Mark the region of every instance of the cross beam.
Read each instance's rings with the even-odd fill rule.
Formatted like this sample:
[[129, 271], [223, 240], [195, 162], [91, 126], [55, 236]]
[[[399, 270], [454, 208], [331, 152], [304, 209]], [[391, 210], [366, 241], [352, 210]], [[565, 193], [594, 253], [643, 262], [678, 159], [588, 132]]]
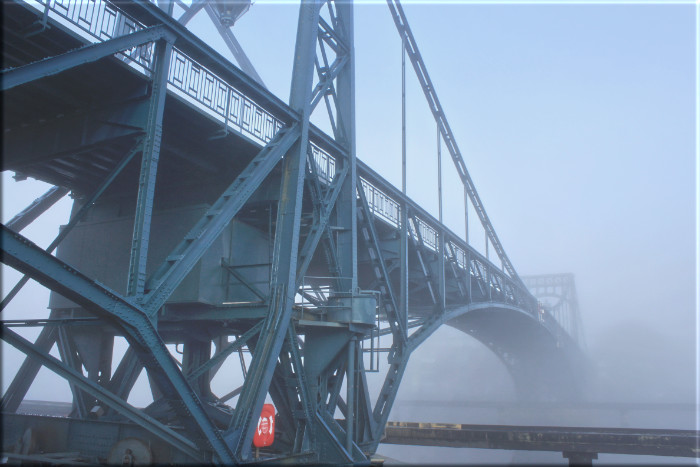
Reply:
[[95, 44], [87, 45], [67, 53], [8, 70], [2, 71], [1, 90], [5, 91], [37, 79], [58, 74], [81, 65], [93, 62], [114, 54], [151, 42], [163, 39], [172, 44], [176, 37], [165, 25], [157, 25], [137, 31], [133, 33]]

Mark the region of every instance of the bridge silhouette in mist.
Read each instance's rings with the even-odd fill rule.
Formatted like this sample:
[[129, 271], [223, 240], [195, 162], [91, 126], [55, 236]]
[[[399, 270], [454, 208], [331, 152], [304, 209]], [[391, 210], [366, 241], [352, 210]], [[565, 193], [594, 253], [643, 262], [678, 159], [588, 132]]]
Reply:
[[[2, 87], [4, 107], [3, 168], [55, 186], [2, 227], [2, 262], [25, 276], [2, 300], [4, 310], [30, 278], [52, 291], [46, 318], [4, 320], [2, 339], [25, 355], [2, 399], [4, 441], [19, 457], [41, 452], [79, 452], [81, 460], [133, 459], [162, 463], [203, 462], [238, 463], [259, 460], [348, 463], [367, 462], [380, 444], [405, 368], [413, 351], [444, 323], [482, 341], [506, 364], [522, 401], [558, 401], [575, 396], [583, 373], [582, 335], [572, 275], [520, 278], [505, 252], [474, 186], [400, 4], [393, 0], [387, 4], [437, 125], [438, 152], [445, 148], [463, 185], [465, 226], [471, 208], [484, 232], [484, 255], [474, 248], [467, 234], [454, 233], [443, 222], [442, 166], [438, 185], [439, 215], [435, 217], [406, 195], [404, 162], [402, 187], [398, 189], [365, 163], [373, 154], [356, 154], [355, 97], [353, 9], [349, 1], [301, 2], [289, 103], [268, 92], [230, 28], [249, 6], [247, 2], [176, 2], [168, 2], [40, 0], [5, 4]], [[18, 411], [42, 366], [68, 381], [72, 395], [70, 418], [60, 419]], [[20, 232], [69, 191], [74, 200], [70, 219], [47, 249], [39, 248]], [[241, 67], [234, 66], [183, 25], [197, 14], [207, 13]], [[251, 446], [262, 406], [267, 399], [277, 408], [275, 442], [254, 452]], [[146, 370], [153, 402], [143, 409], [128, 402], [141, 371]], [[377, 395], [368, 390], [367, 373], [380, 372], [385, 380]], [[225, 394], [211, 390], [216, 375], [232, 383]], [[321, 112], [330, 124], [330, 135], [310, 122]], [[39, 336], [28, 340], [17, 329], [35, 327]], [[558, 301], [538, 300], [535, 295], [556, 295]], [[71, 434], [61, 438], [49, 436], [58, 430]]]

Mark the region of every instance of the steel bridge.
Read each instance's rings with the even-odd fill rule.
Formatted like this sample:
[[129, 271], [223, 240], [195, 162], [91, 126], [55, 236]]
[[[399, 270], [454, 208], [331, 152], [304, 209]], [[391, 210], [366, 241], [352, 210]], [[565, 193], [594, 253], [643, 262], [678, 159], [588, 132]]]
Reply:
[[[406, 54], [417, 75], [436, 121], [440, 147], [445, 147], [464, 186], [465, 217], [471, 204], [486, 235], [486, 256], [471, 247], [468, 236], [453, 232], [442, 223], [442, 192], [438, 219], [409, 198], [403, 188], [396, 188], [359, 159], [374, 155], [356, 153], [354, 61], [353, 7], [349, 1], [301, 1], [290, 98], [287, 104], [267, 91], [230, 29], [249, 4], [245, 2], [176, 2], [181, 15], [174, 16], [174, 2], [44, 0], [3, 3], [3, 169], [56, 186], [2, 227], [2, 262], [25, 276], [2, 300], [3, 310], [30, 278], [51, 290], [50, 311], [44, 319], [3, 320], [2, 340], [27, 355], [2, 398], [4, 446], [43, 444], [41, 451], [79, 450], [84, 459], [103, 461], [135, 436], [148, 445], [151, 461], [236, 463], [288, 459], [304, 462], [365, 463], [378, 446], [411, 353], [442, 324], [452, 325], [488, 345], [509, 368], [522, 399], [554, 401], [577, 387], [579, 351], [576, 332], [532, 296], [507, 257], [477, 193], [398, 0], [387, 1]], [[68, 380], [74, 400], [63, 445], [47, 434], [59, 421], [15, 414], [42, 366]], [[74, 200], [70, 220], [47, 249], [38, 248], [20, 232], [69, 191]], [[234, 66], [183, 25], [201, 10], [209, 14], [241, 67]], [[277, 410], [275, 443], [254, 456], [251, 443], [261, 409], [267, 398]], [[216, 396], [209, 385], [223, 364], [239, 358], [242, 385]], [[145, 368], [155, 402], [140, 409], [126, 402], [139, 375]], [[385, 372], [382, 390], [372, 395], [367, 383], [367, 372]], [[325, 111], [333, 133], [328, 135], [310, 122], [312, 114]], [[29, 325], [41, 329], [33, 343], [16, 330]], [[116, 338], [125, 338], [129, 348], [120, 356], [114, 351]]]

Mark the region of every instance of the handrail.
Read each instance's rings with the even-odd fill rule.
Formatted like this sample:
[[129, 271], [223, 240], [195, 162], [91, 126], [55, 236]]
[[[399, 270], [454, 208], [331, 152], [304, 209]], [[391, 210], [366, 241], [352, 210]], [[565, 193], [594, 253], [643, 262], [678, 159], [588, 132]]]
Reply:
[[[168, 75], [168, 91], [173, 95], [190, 102], [197, 110], [222, 123], [226, 128], [244, 136], [262, 146], [272, 139], [276, 132], [296, 119], [296, 115], [291, 109], [228, 62], [181, 25], [170, 18], [156, 6], [146, 3], [121, 3], [117, 5], [108, 0], [94, 0], [90, 9], [78, 0], [67, 0], [59, 4], [56, 0], [23, 0], [27, 5], [42, 12], [48, 8], [47, 16], [67, 28], [71, 23], [85, 40], [102, 41], [152, 25], [159, 21], [166, 23], [177, 35]], [[376, 218], [395, 228], [399, 227], [402, 205], [410, 210], [420, 231], [421, 246], [437, 253], [438, 238], [443, 235], [454, 251], [454, 262], [462, 270], [485, 283], [486, 287], [494, 289], [503, 294], [506, 300], [517, 304], [536, 317], [538, 313], [537, 301], [521, 283], [501, 270], [444, 225], [365, 164], [358, 160], [359, 184], [365, 191], [370, 209]], [[334, 177], [337, 159], [346, 157], [345, 152], [329, 136], [312, 126], [310, 133], [310, 150], [322, 181], [327, 184]], [[152, 56], [147, 45], [132, 51], [126, 51], [119, 59], [139, 65], [130, 67], [136, 72], [149, 75]], [[216, 70], [191, 57], [195, 51], [202, 52], [209, 63], [215, 65]], [[103, 24], [99, 30], [93, 23]]]

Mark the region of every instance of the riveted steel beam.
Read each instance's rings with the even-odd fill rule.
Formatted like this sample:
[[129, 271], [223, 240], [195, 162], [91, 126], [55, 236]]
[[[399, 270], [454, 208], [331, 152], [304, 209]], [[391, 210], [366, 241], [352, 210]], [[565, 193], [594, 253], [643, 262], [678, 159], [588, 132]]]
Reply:
[[343, 291], [356, 290], [358, 286], [357, 267], [357, 187], [358, 178], [356, 152], [355, 107], [355, 68], [354, 45], [354, 12], [352, 2], [339, 1], [328, 3], [334, 32], [347, 49], [346, 59], [339, 63], [335, 88], [337, 93], [335, 97], [338, 131], [335, 140], [347, 150], [347, 157], [339, 159], [341, 166], [349, 172], [343, 183], [335, 211], [335, 222], [340, 228], [337, 237], [337, 254], [341, 273], [340, 286]]
[[356, 441], [358, 445], [369, 440], [373, 439], [373, 435], [376, 431], [376, 423], [373, 417], [372, 408], [366, 370], [364, 364], [364, 358], [358, 358], [359, 371], [358, 378], [359, 378], [358, 393], [358, 428], [359, 436]]
[[70, 383], [71, 387], [75, 386], [77, 390], [84, 391], [109, 406], [135, 423], [143, 427], [195, 460], [202, 461], [202, 454], [191, 441], [139, 410], [129, 405], [125, 401], [93, 381], [91, 381], [69, 365], [61, 362], [8, 328], [3, 326], [2, 339], [24, 353], [38, 360], [44, 366], [65, 378]]
[[0, 76], [2, 92], [38, 79], [57, 74], [84, 64], [90, 63], [122, 51], [150, 42], [163, 39], [171, 43], [175, 41], [175, 35], [165, 26], [159, 25], [140, 30], [130, 34], [95, 44], [88, 45], [72, 51], [13, 69], [4, 70]]
[[375, 450], [380, 440], [398, 391], [399, 386], [407, 365], [411, 353], [441, 325], [446, 321], [446, 313], [434, 313], [430, 317], [420, 324], [420, 328], [409, 337], [406, 345], [398, 345], [395, 341], [389, 357], [390, 365], [373, 411], [373, 440], [367, 444], [371, 450]]
[[394, 335], [398, 340], [405, 341], [407, 337], [407, 330], [404, 322], [399, 315], [398, 310], [398, 304], [393, 289], [381, 248], [378, 235], [374, 224], [374, 220], [370, 210], [366, 195], [362, 187], [358, 192], [364, 215], [364, 221], [367, 225], [371, 244], [370, 245], [374, 249], [376, 256], [376, 260], [383, 279], [390, 310], [386, 310], [386, 306], [384, 307], [387, 313], [387, 319]]
[[225, 360], [230, 354], [246, 345], [251, 338], [258, 334], [262, 325], [262, 320], [247, 331], [232, 343], [222, 349], [207, 361], [200, 366], [194, 369], [186, 375], [188, 380], [193, 380], [195, 379]]
[[291, 361], [296, 378], [297, 390], [307, 424], [312, 418], [313, 410], [306, 376], [299, 348], [299, 340], [293, 323], [288, 328], [288, 334], [287, 339], [290, 351]]
[[331, 87], [333, 82], [339, 75], [350, 58], [348, 55], [341, 55], [329, 66], [327, 68], [324, 72], [319, 73], [320, 80], [314, 88], [311, 106], [313, 110], [317, 105], [323, 96], [326, 96], [328, 91]]
[[226, 434], [232, 438], [235, 447], [234, 451], [244, 459], [249, 458], [255, 424], [265, 399], [289, 324], [296, 291], [296, 274], [304, 178], [308, 147], [310, 102], [320, 2], [315, 0], [301, 2], [297, 32], [294, 66], [290, 94], [290, 106], [300, 114], [301, 120], [300, 136], [296, 144], [289, 150], [284, 160], [272, 260], [274, 265], [270, 285], [270, 304], [243, 389], [239, 397], [234, 417]]
[[376, 450], [381, 438], [401, 381], [407, 365], [410, 353], [406, 351], [407, 352], [396, 358], [398, 360], [390, 363], [385, 380], [379, 395], [373, 411], [374, 424], [373, 440], [369, 445], [372, 452]]
[[167, 79], [172, 48], [172, 44], [162, 40], [155, 43], [154, 68], [151, 85], [151, 95], [145, 129], [141, 166], [138, 187], [126, 291], [128, 296], [136, 296], [142, 298], [146, 281], [146, 271], [157, 170], [159, 160], [162, 135], [162, 126], [167, 88]]
[[201, 432], [207, 444], [201, 447], [206, 450], [212, 449], [221, 463], [232, 463], [234, 458], [222, 438], [220, 433], [213, 425], [199, 400], [174, 361], [145, 312], [131, 300], [125, 298], [90, 279], [63, 262], [45, 252], [25, 238], [1, 225], [2, 262], [30, 276], [38, 282], [117, 326], [125, 332], [131, 346], [135, 348], [158, 386], [165, 396], [183, 403], [175, 405], [184, 424], [197, 432]]
[[183, 9], [185, 9], [184, 13], [178, 18], [178, 22], [184, 25], [188, 23], [200, 10], [204, 8], [206, 4], [206, 0], [195, 0], [188, 6], [181, 2], [178, 2]]
[[148, 281], [148, 292], [144, 300], [144, 307], [152, 317], [156, 313], [220, 234], [280, 160], [285, 153], [299, 137], [299, 125], [294, 125], [290, 128], [280, 130], [273, 140], [263, 148], [241, 173], [190, 231], [181, 243], [177, 245]]
[[61, 187], [54, 186], [41, 196], [33, 201], [29, 206], [15, 216], [7, 223], [7, 227], [19, 233], [26, 227], [68, 193], [68, 189]]
[[[344, 180], [348, 172], [347, 168], [337, 172], [327, 189], [325, 197], [321, 198], [321, 190], [317, 172], [314, 161], [309, 158], [308, 165], [311, 173], [310, 190], [314, 204], [314, 208], [318, 211], [318, 217], [311, 227], [311, 231], [305, 241], [299, 254], [299, 258], [301, 262], [297, 272], [297, 288], [302, 285], [303, 279], [310, 264], [319, 242], [324, 234], [332, 238], [328, 225], [331, 212], [334, 208]], [[329, 268], [334, 271], [338, 271], [335, 252], [331, 252], [331, 260], [334, 264], [329, 264]]]
[[412, 235], [410, 235], [410, 240], [413, 245], [421, 271], [423, 275], [432, 300], [434, 304], [438, 304], [433, 280], [422, 254], [421, 249], [426, 247], [423, 237], [420, 231], [420, 224], [415, 216], [409, 216], [409, 226], [412, 226]]
[[107, 386], [119, 397], [126, 400], [143, 368], [143, 365], [140, 361], [136, 352], [133, 348], [129, 347], [124, 354], [111, 379]]
[[[126, 155], [114, 168], [101, 184], [90, 197], [71, 218], [68, 224], [61, 229], [58, 234], [45, 251], [50, 254], [83, 218], [95, 203], [130, 162], [139, 150], [141, 143], [141, 139], [138, 139], [132, 148]], [[5, 296], [0, 304], [0, 311], [3, 310], [29, 280], [29, 275], [25, 275], [18, 282], [9, 293]]]
[[[2, 399], [2, 411], [13, 413], [17, 410], [38, 373], [41, 367], [41, 361], [27, 356], [17, 372]], [[34, 348], [41, 352], [48, 354], [56, 341], [57, 331], [57, 326], [45, 326], [41, 331], [34, 344]]]
[[[57, 340], [57, 345], [61, 359], [66, 365], [74, 370], [77, 374], [82, 375], [82, 367], [84, 363], [80, 358], [77, 348], [73, 339], [64, 326], [58, 326], [59, 334]], [[84, 392], [75, 383], [73, 378], [69, 376], [68, 380], [71, 391], [73, 395], [73, 401], [74, 409], [77, 413], [78, 418], [86, 418], [91, 407], [88, 404], [88, 395]]]

